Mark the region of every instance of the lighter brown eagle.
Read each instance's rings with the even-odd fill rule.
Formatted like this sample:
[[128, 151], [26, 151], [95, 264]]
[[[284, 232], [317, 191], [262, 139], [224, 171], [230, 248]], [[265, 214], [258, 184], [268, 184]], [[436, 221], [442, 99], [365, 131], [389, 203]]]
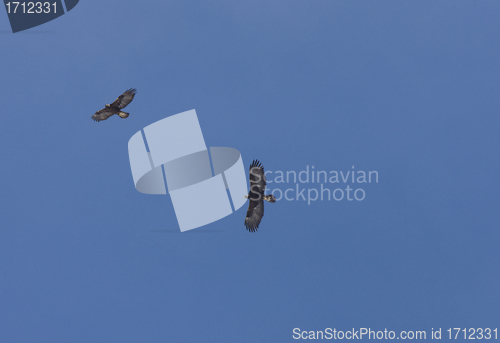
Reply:
[[122, 118], [127, 118], [130, 114], [121, 110], [131, 103], [136, 93], [136, 89], [131, 88], [127, 90], [114, 101], [113, 103], [105, 105], [105, 108], [98, 111], [91, 117], [94, 121], [98, 122], [107, 119], [113, 115], [116, 114]]

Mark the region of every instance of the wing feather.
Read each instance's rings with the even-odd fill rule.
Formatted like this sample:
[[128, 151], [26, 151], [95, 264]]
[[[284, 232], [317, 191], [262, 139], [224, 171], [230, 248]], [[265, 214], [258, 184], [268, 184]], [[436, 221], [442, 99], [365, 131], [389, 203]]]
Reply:
[[114, 113], [111, 109], [105, 108], [104, 109], [97, 111], [91, 118], [95, 121], [97, 122], [108, 119], [108, 118], [114, 114]]
[[258, 228], [261, 221], [264, 215], [264, 202], [261, 198], [261, 200], [250, 200], [245, 221], [245, 225], [247, 230], [251, 232], [255, 232]]
[[264, 171], [264, 167], [262, 165], [258, 160], [254, 160], [250, 166], [249, 176], [250, 180], [250, 185], [251, 193], [258, 193], [262, 196], [264, 193], [266, 185], [266, 180]]
[[136, 89], [132, 88], [127, 90], [114, 101], [111, 105], [111, 107], [114, 107], [119, 109], [123, 109], [124, 108], [131, 103], [136, 93]]

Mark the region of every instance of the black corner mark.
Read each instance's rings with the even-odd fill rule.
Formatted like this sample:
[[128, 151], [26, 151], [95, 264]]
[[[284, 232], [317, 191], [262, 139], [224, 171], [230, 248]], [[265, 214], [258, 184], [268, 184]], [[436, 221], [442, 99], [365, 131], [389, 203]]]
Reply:
[[[21, 31], [35, 27], [57, 18], [65, 13], [61, 0], [37, 1], [26, 1], [20, 0], [18, 1], [4, 0], [4, 3], [13, 33]], [[79, 0], [64, 0], [68, 12], [78, 4]]]

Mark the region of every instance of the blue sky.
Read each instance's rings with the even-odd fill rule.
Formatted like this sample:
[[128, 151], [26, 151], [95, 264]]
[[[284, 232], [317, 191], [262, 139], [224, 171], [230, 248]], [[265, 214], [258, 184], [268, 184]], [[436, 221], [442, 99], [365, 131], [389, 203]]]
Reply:
[[[83, 0], [70, 12], [41, 26], [12, 35], [6, 13], [0, 13], [0, 147], [2, 188], [0, 202], [0, 338], [6, 342], [294, 342], [292, 329], [311, 330], [367, 328], [374, 330], [426, 330], [441, 328], [445, 337], [447, 328], [496, 328], [499, 321], [499, 206], [500, 46], [498, 42], [500, 3], [493, 1], [247, 1], [109, 1]], [[327, 171], [377, 170], [380, 182], [361, 186], [367, 192], [364, 201], [281, 201], [268, 205], [258, 233], [250, 234], [244, 229], [245, 206], [230, 216], [192, 232], [180, 233], [169, 196], [143, 195], [134, 189], [126, 143], [135, 132], [159, 119], [195, 108], [208, 146], [228, 146], [240, 150], [246, 167], [256, 158], [270, 171], [304, 170], [308, 166]], [[97, 124], [89, 117], [131, 86], [139, 90], [125, 121], [115, 116]]]

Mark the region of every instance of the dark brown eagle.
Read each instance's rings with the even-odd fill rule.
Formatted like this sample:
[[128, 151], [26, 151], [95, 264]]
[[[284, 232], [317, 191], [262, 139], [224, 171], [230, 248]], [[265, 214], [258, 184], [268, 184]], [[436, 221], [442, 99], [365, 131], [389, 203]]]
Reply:
[[94, 121], [98, 122], [107, 119], [113, 115], [116, 114], [122, 118], [127, 118], [129, 115], [129, 113], [121, 111], [124, 108], [131, 103], [136, 93], [136, 89], [131, 88], [127, 90], [121, 95], [111, 104], [106, 104], [104, 109], [98, 111], [91, 117]]
[[263, 195], [266, 187], [266, 180], [263, 166], [258, 160], [254, 160], [250, 166], [249, 176], [250, 180], [250, 190], [247, 196], [244, 196], [249, 199], [249, 204], [245, 220], [246, 229], [251, 232], [257, 231], [262, 218], [264, 215], [264, 200], [274, 203], [276, 199], [272, 194], [268, 195]]

